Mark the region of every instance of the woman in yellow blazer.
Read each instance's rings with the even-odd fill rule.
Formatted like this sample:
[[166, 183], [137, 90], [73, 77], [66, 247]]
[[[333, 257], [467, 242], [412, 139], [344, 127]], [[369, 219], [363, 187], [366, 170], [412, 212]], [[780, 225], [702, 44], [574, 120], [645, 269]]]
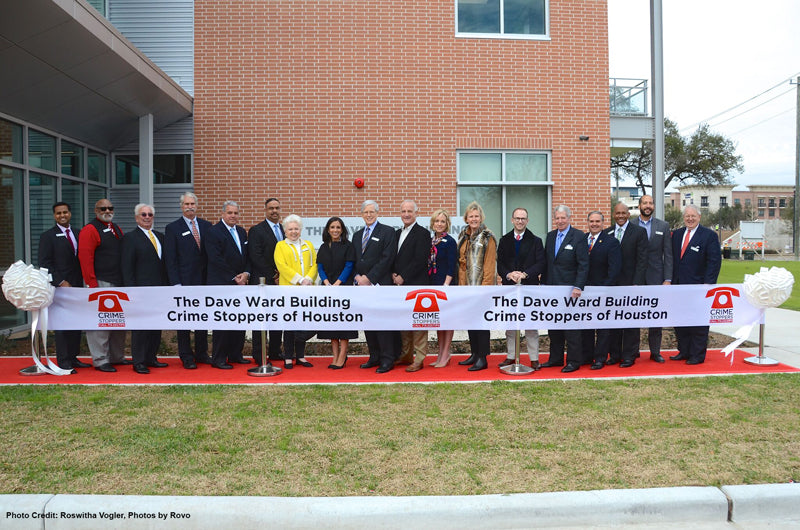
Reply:
[[[312, 243], [301, 239], [302, 221], [298, 215], [288, 215], [283, 222], [285, 239], [277, 243], [274, 252], [274, 259], [279, 275], [279, 285], [283, 286], [296, 285], [314, 285], [317, 275], [316, 253]], [[287, 329], [284, 333], [284, 360], [286, 369], [292, 369], [295, 361], [299, 366], [312, 367], [312, 363], [306, 361], [304, 356], [305, 342], [310, 337], [308, 332]]]

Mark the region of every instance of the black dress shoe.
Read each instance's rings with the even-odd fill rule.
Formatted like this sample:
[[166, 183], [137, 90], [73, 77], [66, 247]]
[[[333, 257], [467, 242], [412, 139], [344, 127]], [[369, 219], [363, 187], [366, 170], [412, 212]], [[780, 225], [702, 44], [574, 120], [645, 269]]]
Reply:
[[133, 365], [133, 368], [136, 373], [143, 374], [149, 374], [150, 372], [149, 368], [144, 364], [138, 363]]
[[665, 361], [665, 359], [659, 354], [651, 354], [650, 357], [651, 360], [656, 362], [659, 363], [664, 363]]
[[229, 361], [231, 363], [242, 364], [244, 365], [249, 364], [252, 362], [250, 360], [246, 359], [239, 359], [235, 360]]
[[124, 359], [122, 361], [114, 363], [110, 363], [113, 365], [132, 365], [134, 364], [132, 360]]
[[195, 362], [191, 360], [185, 360], [187, 361], [183, 361], [183, 367], [186, 369], [197, 369], [197, 366]]
[[562, 367], [564, 363], [557, 363], [550, 361], [540, 364], [541, 369], [542, 368], [557, 367]]
[[597, 361], [593, 362], [590, 368], [592, 370], [598, 370], [604, 368], [605, 364], [601, 361]]
[[393, 366], [393, 364], [388, 364], [390, 365], [381, 365], [376, 369], [376, 373], [381, 374], [386, 373], [392, 370]]
[[313, 364], [309, 362], [304, 359], [300, 359], [296, 360], [297, 365], [309, 368], [313, 367]]
[[458, 365], [466, 366], [467, 365], [471, 365], [475, 363], [476, 362], [478, 358], [475, 354], [471, 354], [468, 358], [458, 362]]
[[486, 357], [478, 357], [474, 364], [468, 368], [468, 371], [478, 371], [487, 369], [488, 365], [487, 360], [486, 362]]
[[609, 358], [609, 359], [605, 361], [605, 364], [608, 365], [613, 365], [618, 363], [619, 362], [618, 360]]
[[159, 368], [163, 368], [168, 366], [168, 364], [163, 362], [155, 361], [153, 362], [149, 362], [144, 364], [149, 367]]
[[114, 368], [110, 363], [106, 363], [95, 367], [96, 370], [103, 372], [117, 372], [116, 368]]
[[674, 355], [669, 357], [670, 360], [675, 361], [686, 360], [689, 358], [688, 357], [683, 355], [679, 353], [679, 354]]
[[379, 366], [379, 362], [370, 360], [366, 362], [361, 364], [360, 367], [362, 369], [367, 369]]
[[562, 368], [561, 371], [563, 373], [568, 373], [576, 371], [579, 369], [579, 365], [574, 363], [567, 363], [567, 365]]
[[704, 363], [704, 360], [698, 359], [688, 359], [685, 364], [688, 365], [698, 365]]
[[71, 366], [74, 368], [88, 368], [92, 366], [91, 364], [80, 361], [76, 359], [75, 359], [71, 361]]
[[284, 360], [284, 369], [288, 370], [293, 369], [294, 365], [292, 360]]
[[211, 357], [207, 356], [203, 356], [196, 358], [196, 363], [199, 364], [212, 364], [213, 362]]
[[621, 362], [619, 366], [621, 368], [626, 368], [631, 367], [634, 365], [634, 361], [630, 360], [626, 360], [626, 361]]
[[225, 363], [212, 363], [212, 367], [220, 369], [227, 370], [233, 369], [233, 366], [229, 364]]

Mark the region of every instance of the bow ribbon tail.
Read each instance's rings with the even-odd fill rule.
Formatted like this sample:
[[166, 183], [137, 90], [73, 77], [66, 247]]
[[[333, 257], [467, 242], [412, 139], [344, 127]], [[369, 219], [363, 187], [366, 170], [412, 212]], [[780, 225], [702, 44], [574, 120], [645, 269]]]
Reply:
[[[48, 313], [48, 308], [46, 307], [40, 310], [32, 310], [31, 339], [31, 350], [34, 363], [41, 371], [53, 375], [70, 375], [72, 371], [62, 369], [50, 360], [47, 354], [47, 335]], [[41, 362], [36, 340], [36, 331], [39, 330], [44, 351], [44, 356], [47, 366]]]

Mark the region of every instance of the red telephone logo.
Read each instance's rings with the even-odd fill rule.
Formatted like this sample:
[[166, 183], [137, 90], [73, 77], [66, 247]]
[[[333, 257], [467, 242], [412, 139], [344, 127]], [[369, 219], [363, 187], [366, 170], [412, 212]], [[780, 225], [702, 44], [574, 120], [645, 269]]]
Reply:
[[731, 287], [720, 287], [709, 290], [706, 295], [706, 298], [714, 296], [714, 299], [712, 303], [712, 309], [728, 309], [733, 308], [733, 304], [732, 297], [740, 297], [739, 290]]
[[118, 313], [123, 311], [120, 300], [130, 301], [127, 294], [123, 292], [111, 290], [93, 292], [88, 298], [88, 301], [98, 301], [98, 312], [111, 312]]
[[439, 312], [439, 307], [437, 299], [447, 300], [446, 293], [433, 289], [419, 289], [407, 293], [406, 300], [416, 299], [413, 312]]

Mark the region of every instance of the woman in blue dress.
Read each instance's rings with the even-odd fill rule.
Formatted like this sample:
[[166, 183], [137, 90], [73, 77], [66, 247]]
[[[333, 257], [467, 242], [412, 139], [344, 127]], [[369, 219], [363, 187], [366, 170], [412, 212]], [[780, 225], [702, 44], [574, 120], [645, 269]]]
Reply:
[[[447, 211], [443, 209], [438, 209], [433, 212], [430, 222], [430, 228], [433, 232], [430, 254], [428, 264], [428, 273], [431, 285], [450, 285], [454, 280], [456, 274], [457, 256], [457, 245], [455, 239], [448, 233], [451, 227], [450, 217]], [[450, 361], [450, 349], [454, 330], [437, 330], [437, 337], [439, 349], [437, 360], [430, 366], [440, 368], [446, 367]]]

